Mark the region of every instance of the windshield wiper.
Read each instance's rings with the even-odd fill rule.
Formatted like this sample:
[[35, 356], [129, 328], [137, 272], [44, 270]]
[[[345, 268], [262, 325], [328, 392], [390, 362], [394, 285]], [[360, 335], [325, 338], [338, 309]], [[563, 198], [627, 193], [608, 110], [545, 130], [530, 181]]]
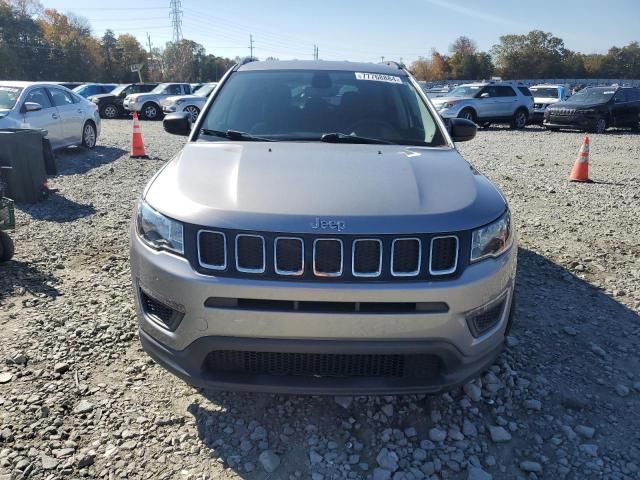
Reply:
[[394, 142], [389, 141], [385, 140], [344, 134], [344, 133], [335, 132], [333, 133], [326, 133], [321, 136], [320, 141], [330, 143], [343, 143], [366, 144], [394, 144]]
[[201, 132], [206, 135], [215, 136], [226, 138], [230, 140], [249, 141], [257, 141], [272, 142], [276, 140], [266, 138], [252, 135], [248, 133], [239, 131], [231, 130], [221, 131], [217, 130], [205, 129], [201, 129]]

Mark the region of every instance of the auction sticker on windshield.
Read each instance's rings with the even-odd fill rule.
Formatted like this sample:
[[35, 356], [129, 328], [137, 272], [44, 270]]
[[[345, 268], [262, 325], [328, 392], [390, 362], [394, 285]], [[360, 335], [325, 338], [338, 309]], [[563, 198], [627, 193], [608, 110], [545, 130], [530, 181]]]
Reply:
[[391, 83], [402, 83], [402, 79], [400, 77], [391, 75], [383, 74], [367, 73], [359, 72], [355, 72], [356, 79], [361, 80], [375, 81]]

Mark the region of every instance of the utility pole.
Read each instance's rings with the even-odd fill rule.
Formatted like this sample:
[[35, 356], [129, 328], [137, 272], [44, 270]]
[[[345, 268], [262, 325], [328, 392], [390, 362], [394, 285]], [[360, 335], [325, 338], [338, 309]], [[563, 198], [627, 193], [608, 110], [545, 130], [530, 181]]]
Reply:
[[319, 58], [319, 54], [317, 45], [314, 45], [314, 52], [313, 56], [314, 60], [318, 60]]
[[170, 0], [170, 15], [172, 24], [173, 32], [173, 41], [176, 43], [182, 40], [182, 17], [181, 0]]
[[150, 35], [147, 31], [146, 36], [147, 34], [147, 39], [149, 51], [149, 63], [148, 61], [149, 69], [149, 75], [153, 81], [154, 77], [152, 73], [155, 67], [155, 63], [153, 58], [152, 45]]
[[250, 34], [250, 46], [249, 44], [250, 52], [250, 58], [253, 59], [253, 55], [254, 43], [252, 34]]
[[382, 56], [381, 57], [381, 63], [384, 63], [384, 58], [386, 57]]

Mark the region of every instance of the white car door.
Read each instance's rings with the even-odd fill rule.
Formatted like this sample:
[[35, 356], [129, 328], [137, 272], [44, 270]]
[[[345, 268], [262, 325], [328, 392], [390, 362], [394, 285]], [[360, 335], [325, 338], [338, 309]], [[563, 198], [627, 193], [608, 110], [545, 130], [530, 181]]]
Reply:
[[72, 94], [64, 90], [53, 87], [47, 87], [60, 116], [64, 133], [66, 145], [79, 144], [82, 142], [82, 130], [84, 118], [84, 112], [80, 104], [76, 102]]
[[[48, 132], [47, 138], [49, 139], [53, 148], [58, 148], [64, 145], [65, 141], [65, 137], [61, 120], [57, 108], [53, 105], [49, 96], [44, 87], [34, 87], [26, 92], [22, 105], [21, 115], [22, 126], [27, 128], [42, 129]], [[41, 110], [25, 112], [23, 104], [29, 102], [40, 104], [42, 108]]]
[[496, 109], [495, 117], [509, 117], [513, 115], [516, 109], [518, 97], [514, 89], [510, 86], [506, 86], [496, 86], [497, 94], [496, 103], [495, 101]]

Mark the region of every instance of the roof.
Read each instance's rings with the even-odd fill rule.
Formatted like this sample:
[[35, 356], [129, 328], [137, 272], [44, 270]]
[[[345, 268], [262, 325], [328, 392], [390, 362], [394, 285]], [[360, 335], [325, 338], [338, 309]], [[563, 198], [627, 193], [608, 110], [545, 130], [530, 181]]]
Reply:
[[376, 73], [400, 76], [406, 76], [404, 70], [384, 64], [341, 61], [303, 60], [291, 60], [289, 61], [253, 61], [240, 66], [237, 70], [242, 71], [287, 70], [315, 70], [338, 71], [350, 71], [355, 72], [360, 71], [370, 73]]
[[[25, 88], [34, 85], [39, 85], [60, 86], [58, 82], [42, 81], [15, 81], [5, 80], [0, 82], [0, 86], [7, 86]], [[61, 82], [64, 83], [66, 82]]]

